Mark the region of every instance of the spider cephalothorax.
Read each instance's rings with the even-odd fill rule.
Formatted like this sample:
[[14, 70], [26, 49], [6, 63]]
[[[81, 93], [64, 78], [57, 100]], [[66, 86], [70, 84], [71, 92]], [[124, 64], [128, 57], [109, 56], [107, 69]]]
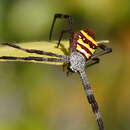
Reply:
[[[99, 58], [98, 57], [105, 54], [109, 53], [113, 50], [111, 48], [107, 48], [103, 43], [109, 42], [107, 41], [96, 41], [95, 37], [95, 33], [91, 30], [89, 29], [85, 29], [77, 31], [72, 31], [72, 20], [71, 16], [64, 14], [55, 14], [54, 17], [50, 32], [49, 39], [51, 40], [52, 33], [55, 22], [57, 18], [64, 18], [68, 20], [69, 28], [67, 29], [62, 31], [58, 42], [57, 47], [60, 45], [60, 42], [63, 36], [63, 34], [67, 32], [70, 33], [69, 41], [70, 43], [69, 54], [67, 55], [62, 55], [51, 52], [47, 52], [40, 50], [33, 49], [29, 49], [23, 48], [19, 46], [12, 43], [5, 43], [2, 45], [6, 45], [14, 48], [19, 49], [28, 53], [33, 53], [41, 55], [46, 55], [50, 57], [40, 57], [42, 56], [37, 57], [33, 56], [23, 57], [5, 56], [1, 56], [0, 59], [8, 60], [12, 60], [17, 61], [17, 60], [28, 61], [39, 61], [56, 62], [63, 63], [66, 67], [67, 65], [68, 70], [72, 72], [76, 72], [80, 75], [83, 85], [85, 92], [87, 96], [88, 101], [92, 108], [93, 113], [94, 113], [100, 130], [104, 130], [104, 127], [101, 115], [99, 109], [98, 105], [95, 98], [86, 74], [85, 71], [86, 66], [88, 67], [99, 62]], [[97, 52], [96, 51], [97, 48], [101, 49], [101, 51]]]

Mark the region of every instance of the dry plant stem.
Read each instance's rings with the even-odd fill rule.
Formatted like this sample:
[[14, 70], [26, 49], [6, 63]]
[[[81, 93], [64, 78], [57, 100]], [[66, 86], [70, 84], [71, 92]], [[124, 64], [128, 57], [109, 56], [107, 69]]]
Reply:
[[102, 41], [97, 41], [97, 44], [104, 43], [110, 43], [110, 41], [108, 40], [100, 40]]

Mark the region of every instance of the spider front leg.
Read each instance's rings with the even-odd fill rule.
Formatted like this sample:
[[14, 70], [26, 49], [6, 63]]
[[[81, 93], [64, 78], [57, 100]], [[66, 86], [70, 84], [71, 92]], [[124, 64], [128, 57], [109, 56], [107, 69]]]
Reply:
[[61, 18], [60, 19], [62, 18], [67, 19], [69, 27], [69, 29], [63, 30], [61, 33], [58, 43], [57, 47], [58, 47], [62, 38], [64, 33], [67, 32], [71, 32], [72, 30], [72, 17], [70, 15], [64, 14], [55, 14], [53, 20], [52, 25], [50, 30], [49, 39], [50, 40], [51, 40], [53, 29], [57, 18]]
[[90, 85], [89, 81], [85, 72], [85, 70], [81, 70], [83, 71], [79, 71], [80, 76], [82, 80], [83, 85], [85, 93], [86, 93], [88, 101], [92, 108], [93, 112], [95, 115], [99, 128], [99, 130], [104, 130], [104, 126], [103, 122], [99, 109], [98, 105], [95, 98], [92, 90]]
[[0, 59], [2, 59], [8, 61], [12, 61], [10, 60], [17, 61], [21, 60], [26, 61], [39, 61], [52, 62], [58, 62], [63, 63], [67, 62], [67, 59], [63, 58], [65, 59], [54, 58], [50, 58], [38, 57], [28, 56], [30, 57], [22, 57], [8, 56], [1, 56]]
[[95, 58], [88, 60], [86, 64], [87, 68], [98, 63], [99, 63], [100, 59], [96, 57], [97, 58]]

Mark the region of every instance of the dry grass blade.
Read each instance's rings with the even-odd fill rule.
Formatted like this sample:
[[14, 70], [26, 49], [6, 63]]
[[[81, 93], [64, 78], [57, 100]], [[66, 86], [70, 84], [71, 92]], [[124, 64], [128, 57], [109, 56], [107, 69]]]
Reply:
[[[39, 42], [29, 42], [17, 43], [19, 44], [15, 43], [15, 44], [20, 46], [24, 48], [31, 49], [42, 50], [42, 51], [55, 53], [61, 55], [67, 55], [68, 52], [67, 52], [69, 45], [67, 41], [63, 41], [61, 45], [60, 44], [59, 48], [56, 48], [57, 44], [57, 41], [47, 42], [49, 41], [41, 41]], [[1, 45], [0, 48], [0, 57], [3, 56], [7, 56], [22, 57], [34, 56], [35, 58], [35, 56], [38, 57], [43, 57], [45, 58], [50, 56], [36, 54], [32, 53], [28, 53], [21, 50], [19, 50], [15, 48], [10, 47], [5, 45]], [[25, 62], [40, 63], [50, 64], [57, 65], [62, 65], [63, 63], [54, 62], [38, 61], [29, 61], [17, 60], [19, 62], [19, 61], [21, 62]], [[10, 60], [0, 59], [0, 62], [15, 61], [17, 61], [15, 60]], [[53, 56], [52, 56], [51, 57], [52, 58], [57, 58]]]

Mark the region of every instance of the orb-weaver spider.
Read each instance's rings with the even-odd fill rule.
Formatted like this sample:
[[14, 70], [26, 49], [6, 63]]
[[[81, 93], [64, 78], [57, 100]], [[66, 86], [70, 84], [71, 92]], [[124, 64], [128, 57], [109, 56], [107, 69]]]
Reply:
[[[62, 14], [55, 14], [54, 17], [50, 32], [49, 39], [50, 40], [51, 40], [53, 29], [55, 22], [57, 18], [62, 18], [67, 19], [69, 27], [68, 29], [62, 31], [58, 42], [57, 47], [59, 47], [60, 43], [64, 33], [68, 33], [70, 34], [69, 41], [70, 42], [69, 55], [64, 55], [56, 54], [52, 52], [47, 52], [40, 50], [33, 49], [29, 49], [23, 48], [19, 46], [12, 43], [3, 43], [3, 45], [6, 45], [14, 48], [19, 49], [28, 53], [33, 53], [41, 55], [46, 55], [51, 57], [52, 55], [52, 58], [38, 57], [33, 56], [25, 57], [4, 56], [1, 56], [0, 59], [10, 60], [14, 60], [33, 61], [40, 61], [57, 62], [61, 62], [66, 65], [67, 65], [68, 71], [76, 72], [80, 75], [83, 85], [85, 92], [86, 92], [88, 101], [92, 108], [93, 112], [94, 113], [100, 130], [104, 130], [104, 127], [102, 118], [100, 113], [99, 108], [90, 85], [89, 81], [85, 72], [85, 68], [89, 66], [93, 65], [99, 62], [99, 56], [112, 52], [112, 48], [108, 48], [102, 43], [106, 43], [110, 41], [105, 40], [101, 41], [96, 41], [95, 39], [95, 35], [93, 31], [89, 29], [85, 29], [77, 31], [72, 31], [72, 18], [70, 15]], [[99, 48], [102, 50], [96, 53], [96, 49]]]

